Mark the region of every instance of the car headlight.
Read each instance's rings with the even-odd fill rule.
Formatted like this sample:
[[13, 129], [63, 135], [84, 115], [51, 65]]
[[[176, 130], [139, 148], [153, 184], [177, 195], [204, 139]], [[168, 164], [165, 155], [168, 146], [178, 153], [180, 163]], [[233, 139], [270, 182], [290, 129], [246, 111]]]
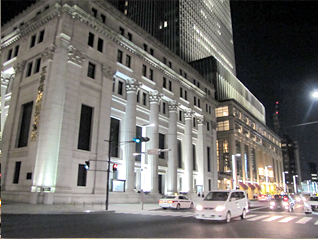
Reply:
[[203, 210], [203, 206], [201, 205], [197, 205], [196, 208], [196, 210], [201, 211]]
[[270, 202], [270, 205], [273, 206], [275, 205], [275, 202]]
[[225, 206], [223, 205], [221, 206], [217, 206], [215, 209], [215, 211], [219, 211], [217, 212], [225, 210]]

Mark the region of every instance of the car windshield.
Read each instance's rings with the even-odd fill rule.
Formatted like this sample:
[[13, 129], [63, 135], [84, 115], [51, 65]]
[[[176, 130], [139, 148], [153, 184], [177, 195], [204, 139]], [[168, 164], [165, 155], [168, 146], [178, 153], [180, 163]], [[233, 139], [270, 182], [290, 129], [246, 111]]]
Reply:
[[310, 201], [318, 201], [318, 197], [310, 197]]
[[226, 201], [228, 197], [229, 193], [230, 192], [209, 192], [207, 196], [204, 199], [204, 201]]
[[275, 195], [274, 198], [276, 200], [283, 200], [284, 198], [284, 196], [280, 195]]

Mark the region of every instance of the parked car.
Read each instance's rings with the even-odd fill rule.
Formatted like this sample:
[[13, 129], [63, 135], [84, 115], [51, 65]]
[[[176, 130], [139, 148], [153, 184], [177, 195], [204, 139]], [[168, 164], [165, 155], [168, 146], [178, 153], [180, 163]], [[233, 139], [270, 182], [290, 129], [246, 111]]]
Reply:
[[294, 210], [295, 204], [295, 200], [289, 195], [274, 195], [273, 200], [270, 204], [270, 209], [273, 210], [287, 210], [290, 212]]
[[194, 202], [186, 197], [187, 196], [179, 195], [168, 195], [161, 199], [159, 201], [159, 206], [164, 209], [171, 208], [175, 209], [188, 208], [194, 208]]
[[226, 222], [230, 222], [231, 218], [240, 216], [243, 219], [245, 219], [248, 212], [248, 200], [246, 195], [244, 191], [240, 190], [215, 190], [209, 192], [200, 204], [196, 206], [195, 217], [200, 220], [223, 220]]
[[314, 212], [318, 213], [318, 196], [310, 196], [310, 198], [309, 196], [305, 202], [304, 200], [304, 210], [305, 214], [312, 214]]
[[272, 197], [271, 195], [259, 195], [258, 200], [261, 201], [271, 201]]

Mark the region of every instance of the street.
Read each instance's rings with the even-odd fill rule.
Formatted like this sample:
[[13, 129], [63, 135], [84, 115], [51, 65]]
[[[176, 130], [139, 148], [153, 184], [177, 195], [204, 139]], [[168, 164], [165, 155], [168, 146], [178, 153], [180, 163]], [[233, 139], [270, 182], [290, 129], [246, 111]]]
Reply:
[[141, 210], [132, 212], [114, 211], [105, 212], [105, 211], [87, 213], [81, 212], [76, 213], [54, 214], [2, 214], [2, 238], [30, 238], [41, 237], [48, 238], [50, 237], [61, 238], [135, 238], [139, 237], [146, 238], [223, 238], [318, 238], [318, 215], [304, 215], [302, 206], [298, 205], [296, 209], [292, 213], [281, 211], [270, 211], [268, 207], [269, 203], [264, 201], [261, 207], [251, 209], [246, 219], [235, 218], [229, 223], [214, 221], [200, 221], [194, 218], [194, 210], [189, 209], [177, 210], [165, 210], [159, 209], [148, 211]]

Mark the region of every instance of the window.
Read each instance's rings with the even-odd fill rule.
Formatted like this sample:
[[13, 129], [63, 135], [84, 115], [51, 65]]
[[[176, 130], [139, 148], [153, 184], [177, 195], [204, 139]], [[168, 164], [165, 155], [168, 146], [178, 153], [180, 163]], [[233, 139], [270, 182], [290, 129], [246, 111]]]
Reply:
[[198, 99], [198, 106], [200, 109], [200, 99]]
[[194, 95], [194, 105], [197, 105], [196, 95], [195, 97]]
[[40, 71], [41, 59], [42, 58], [38, 58], [35, 63], [35, 66], [34, 73], [38, 73]]
[[7, 61], [11, 59], [12, 54], [12, 50], [11, 48], [8, 52], [7, 59]]
[[89, 151], [90, 151], [91, 135], [92, 124], [93, 108], [89, 106], [83, 105], [82, 104], [81, 112], [79, 129], [78, 144], [78, 149]]
[[43, 42], [44, 36], [44, 30], [42, 30], [39, 34], [38, 43], [39, 43]]
[[188, 79], [187, 78], [187, 74], [188, 73], [184, 72], [184, 78]]
[[216, 110], [216, 117], [220, 117], [229, 116], [229, 113], [228, 106], [223, 106], [225, 107], [218, 107]]
[[27, 66], [27, 68], [26, 77], [27, 77], [31, 76], [32, 72], [32, 68], [33, 62], [29, 62]]
[[92, 47], [94, 46], [94, 34], [90, 32], [89, 31], [88, 41], [88, 45]]
[[141, 102], [140, 101], [140, 90], [138, 90], [137, 95], [137, 103]]
[[196, 168], [196, 145], [193, 144], [192, 147], [193, 145], [192, 149], [193, 157], [193, 169], [195, 172]]
[[144, 51], [147, 51], [147, 44], [143, 44]]
[[120, 29], [120, 34], [124, 36], [124, 30], [121, 26], [120, 28], [119, 31]]
[[208, 186], [210, 192], [211, 190], [211, 179], [208, 180]]
[[177, 144], [178, 160], [178, 168], [182, 168], [182, 144], [181, 140], [177, 140]]
[[193, 118], [192, 122], [193, 120], [193, 126], [195, 129], [196, 125], [196, 118]]
[[217, 122], [217, 131], [225, 131], [229, 130], [229, 121], [227, 120], [228, 121], [223, 121]]
[[167, 60], [164, 56], [163, 58], [163, 63], [166, 64], [167, 62]]
[[169, 60], [169, 67], [172, 68], [172, 64]]
[[31, 36], [30, 48], [34, 47], [35, 46], [36, 36], [37, 35], [32, 35], [34, 36]]
[[118, 93], [119, 95], [123, 95], [123, 82], [122, 81], [118, 81]]
[[200, 88], [200, 84], [201, 83], [197, 82], [197, 87]]
[[147, 103], [147, 95], [144, 91], [143, 94], [143, 105], [145, 105], [146, 107]]
[[118, 50], [117, 57], [117, 62], [122, 63], [123, 53], [121, 50]]
[[13, 184], [18, 184], [19, 180], [20, 172], [21, 165], [21, 161], [17, 161], [15, 164], [15, 168], [13, 180]]
[[180, 96], [182, 99], [183, 95], [183, 90], [180, 86]]
[[131, 41], [132, 41], [132, 34], [128, 32], [128, 40]]
[[119, 149], [118, 144], [119, 146], [119, 140], [120, 124], [120, 120], [113, 118], [111, 118], [110, 137], [108, 138], [110, 138], [112, 142], [111, 143], [111, 156], [114, 157], [118, 157], [119, 155], [118, 153]]
[[153, 70], [151, 68], [149, 74], [149, 79], [153, 81]]
[[210, 125], [208, 121], [207, 124], [207, 131], [210, 131]]
[[180, 74], [182, 77], [182, 69], [180, 69]]
[[112, 92], [116, 91], [115, 90], [115, 79], [113, 78]]
[[196, 81], [197, 80], [193, 79], [193, 84], [196, 85]]
[[19, 49], [19, 45], [17, 45], [16, 47], [15, 45], [14, 57], [18, 56]]
[[167, 78], [163, 77], [163, 88], [167, 88], [166, 85], [166, 79]]
[[150, 49], [150, 54], [153, 55], [154, 55], [154, 51], [151, 47]]
[[184, 91], [184, 99], [187, 100], [187, 91]]
[[182, 115], [183, 113], [180, 109], [179, 111], [179, 121], [182, 121]]
[[207, 171], [210, 172], [211, 172], [211, 168], [210, 155], [210, 147], [207, 147]]
[[145, 77], [147, 77], [147, 66], [143, 65], [142, 70], [142, 75]]
[[107, 22], [106, 21], [106, 16], [102, 14], [101, 13], [101, 18], [103, 23]]
[[169, 91], [172, 91], [172, 83], [169, 79]]
[[90, 62], [89, 61], [88, 67], [88, 71], [87, 76], [93, 79], [95, 78], [95, 64], [94, 64]]
[[[165, 135], [160, 133], [159, 134], [159, 149], [165, 149]], [[159, 158], [164, 159], [165, 159], [165, 154], [166, 153], [162, 152], [159, 154]]]
[[162, 111], [163, 114], [166, 114], [166, 104], [167, 103], [163, 102], [163, 106]]
[[126, 66], [130, 68], [131, 66], [131, 56], [127, 55], [126, 56]]
[[77, 186], [86, 186], [87, 170], [85, 169], [85, 165], [83, 164], [79, 164], [78, 171], [78, 175]]
[[98, 38], [98, 45], [97, 49], [98, 51], [103, 52], [103, 40], [104, 39]]
[[20, 129], [19, 131], [18, 144], [17, 146], [18, 148], [22, 147], [26, 147], [28, 143], [29, 133], [30, 126], [32, 113], [33, 106], [33, 102], [30, 102], [22, 105]]
[[98, 16], [97, 15], [97, 9], [93, 8], [92, 7], [92, 12], [94, 17]]
[[32, 178], [32, 173], [30, 171], [28, 174], [27, 172], [26, 178], [27, 180], [31, 180]]

